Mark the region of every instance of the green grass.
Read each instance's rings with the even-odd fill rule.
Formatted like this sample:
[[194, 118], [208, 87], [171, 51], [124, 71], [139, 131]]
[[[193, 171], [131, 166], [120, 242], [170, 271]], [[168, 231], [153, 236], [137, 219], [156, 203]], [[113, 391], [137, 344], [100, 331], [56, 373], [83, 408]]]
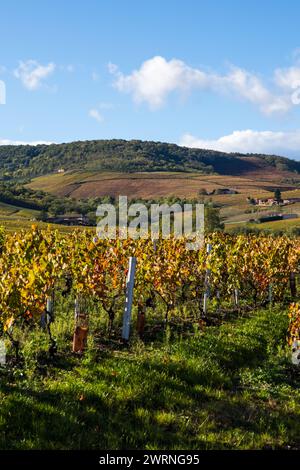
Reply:
[[270, 222], [266, 222], [258, 224], [254, 224], [259, 228], [264, 229], [269, 229], [284, 230], [289, 229], [295, 227], [299, 227], [300, 225], [300, 218], [295, 218], [293, 219], [288, 219]]
[[300, 226], [300, 218], [295, 218], [291, 219], [287, 219], [261, 223], [247, 223], [243, 222], [229, 223], [225, 224], [226, 228], [226, 231], [231, 231], [237, 228], [242, 226], [254, 229], [263, 230], [281, 230], [286, 231]]
[[13, 218], [17, 216], [18, 217], [23, 217], [32, 218], [36, 216], [39, 212], [39, 211], [31, 209], [22, 208], [22, 207], [10, 204], [5, 204], [7, 203], [0, 202], [0, 217], [7, 217], [11, 216]]
[[236, 319], [217, 327], [207, 327], [204, 332], [197, 331], [181, 334], [168, 330], [161, 340], [145, 344], [135, 338], [129, 348], [105, 348], [92, 339], [88, 351], [82, 359], [66, 353], [61, 354], [51, 363], [40, 364], [35, 370], [28, 360], [24, 369], [14, 368], [2, 371], [0, 386], [0, 449], [233, 449], [300, 448], [300, 373], [289, 363], [285, 339], [288, 321], [286, 311], [278, 309], [255, 312], [249, 317]]

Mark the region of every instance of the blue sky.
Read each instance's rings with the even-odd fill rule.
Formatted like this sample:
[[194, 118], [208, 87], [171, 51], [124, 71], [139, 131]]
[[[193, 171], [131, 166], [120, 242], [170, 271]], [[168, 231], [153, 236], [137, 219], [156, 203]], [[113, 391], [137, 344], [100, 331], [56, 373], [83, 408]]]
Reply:
[[6, 89], [6, 103], [0, 106], [0, 143], [13, 142], [64, 142], [76, 140], [116, 138], [164, 141], [230, 151], [277, 153], [300, 159], [300, 2], [291, 0], [240, 1], [236, 0], [203, 1], [199, 0], [79, 0], [75, 1], [1, 0], [0, 5], [1, 24], [0, 33], [0, 78]]

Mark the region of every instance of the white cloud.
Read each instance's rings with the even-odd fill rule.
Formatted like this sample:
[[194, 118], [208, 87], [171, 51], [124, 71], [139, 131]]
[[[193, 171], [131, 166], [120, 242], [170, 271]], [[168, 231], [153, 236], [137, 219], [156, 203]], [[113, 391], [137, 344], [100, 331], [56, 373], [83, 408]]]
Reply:
[[94, 108], [89, 110], [89, 116], [97, 121], [97, 122], [102, 123], [104, 120], [103, 116], [101, 114], [97, 109]]
[[15, 69], [14, 74], [16, 78], [20, 79], [23, 84], [25, 88], [32, 91], [38, 89], [41, 85], [41, 84], [48, 76], [54, 72], [56, 65], [52, 62], [46, 65], [40, 65], [37, 61], [33, 60], [27, 60], [26, 62], [20, 61], [17, 69]]
[[53, 144], [56, 142], [44, 141], [31, 141], [33, 142], [18, 141], [6, 139], [0, 139], [0, 146], [7, 145], [30, 145], [34, 146], [39, 145], [48, 145]]
[[300, 87], [300, 67], [289, 67], [291, 68], [279, 69], [275, 70], [275, 82], [281, 87], [287, 89], [296, 89]]
[[216, 78], [216, 84], [215, 91], [218, 91], [218, 86], [226, 92], [227, 91], [258, 106], [260, 110], [266, 114], [270, 114], [278, 112], [285, 112], [289, 110], [292, 104], [289, 96], [280, 95], [276, 95], [272, 93], [266, 88], [258, 77], [247, 71], [233, 66], [231, 70], [227, 75]]
[[189, 147], [211, 149], [226, 152], [257, 153], [272, 154], [287, 156], [300, 159], [300, 129], [298, 130], [288, 132], [258, 131], [249, 129], [245, 130], [235, 131], [228, 135], [223, 136], [217, 139], [210, 140], [206, 139], [198, 138], [190, 134], [183, 135], [180, 141], [179, 145]]
[[[162, 107], [170, 93], [177, 91], [185, 93], [194, 89], [207, 90], [214, 93], [229, 94], [258, 106], [263, 113], [270, 114], [278, 112], [287, 112], [293, 105], [291, 98], [287, 92], [273, 93], [266, 87], [258, 76], [246, 70], [232, 66], [226, 74], [222, 75], [191, 67], [180, 60], [174, 59], [167, 61], [164, 57], [156, 56], [140, 64], [140, 68], [127, 75], [122, 74], [115, 64], [109, 64], [108, 69], [115, 78], [113, 86], [121, 92], [131, 94], [137, 103], [146, 102], [152, 110]], [[284, 86], [280, 80], [276, 85]]]
[[119, 91], [131, 93], [137, 102], [146, 101], [152, 109], [158, 108], [163, 105], [165, 100], [170, 92], [177, 90], [186, 91], [196, 85], [201, 83], [203, 87], [208, 86], [207, 77], [205, 73], [191, 68], [187, 66], [180, 60], [173, 59], [168, 62], [162, 57], [158, 56], [144, 62], [138, 70], [133, 71], [130, 75], [126, 76], [119, 72], [115, 65], [109, 63], [109, 70], [116, 76], [115, 86]]

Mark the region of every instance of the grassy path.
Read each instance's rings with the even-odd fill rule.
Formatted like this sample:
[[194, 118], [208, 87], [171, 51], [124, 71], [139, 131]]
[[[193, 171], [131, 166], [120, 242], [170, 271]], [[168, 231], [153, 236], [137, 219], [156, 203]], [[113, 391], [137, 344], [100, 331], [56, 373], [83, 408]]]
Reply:
[[248, 318], [241, 318], [219, 327], [208, 327], [205, 332], [188, 337], [172, 336], [160, 344], [146, 345], [138, 341], [127, 351], [100, 352], [92, 348], [82, 360], [71, 356], [59, 358], [56, 364], [47, 367], [43, 373], [38, 374], [29, 370], [1, 372], [0, 399], [0, 449], [7, 449], [87, 449], [243, 449], [300, 447], [300, 374], [289, 364], [285, 347], [285, 337], [287, 325], [287, 316], [285, 311], [258, 311]]

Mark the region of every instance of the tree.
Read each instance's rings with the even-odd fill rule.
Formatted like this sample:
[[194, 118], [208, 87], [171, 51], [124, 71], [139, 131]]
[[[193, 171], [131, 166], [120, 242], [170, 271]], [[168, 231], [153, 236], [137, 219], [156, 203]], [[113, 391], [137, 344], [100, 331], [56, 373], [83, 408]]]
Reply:
[[200, 195], [207, 195], [207, 190], [205, 188], [201, 188], [200, 190], [199, 188], [198, 195], [202, 196]]
[[225, 225], [221, 222], [219, 210], [216, 208], [210, 206], [206, 206], [205, 209], [205, 231], [208, 232], [212, 232], [216, 230], [223, 230]]
[[255, 199], [250, 196], [249, 197], [248, 195], [247, 200], [250, 205], [255, 205], [256, 203]]
[[48, 212], [45, 210], [41, 210], [43, 211], [40, 211], [37, 217], [37, 220], [42, 221], [44, 221], [45, 222], [49, 216]]
[[281, 195], [281, 192], [279, 188], [277, 188], [278, 189], [275, 189], [274, 194], [274, 198], [279, 204], [282, 200]]

